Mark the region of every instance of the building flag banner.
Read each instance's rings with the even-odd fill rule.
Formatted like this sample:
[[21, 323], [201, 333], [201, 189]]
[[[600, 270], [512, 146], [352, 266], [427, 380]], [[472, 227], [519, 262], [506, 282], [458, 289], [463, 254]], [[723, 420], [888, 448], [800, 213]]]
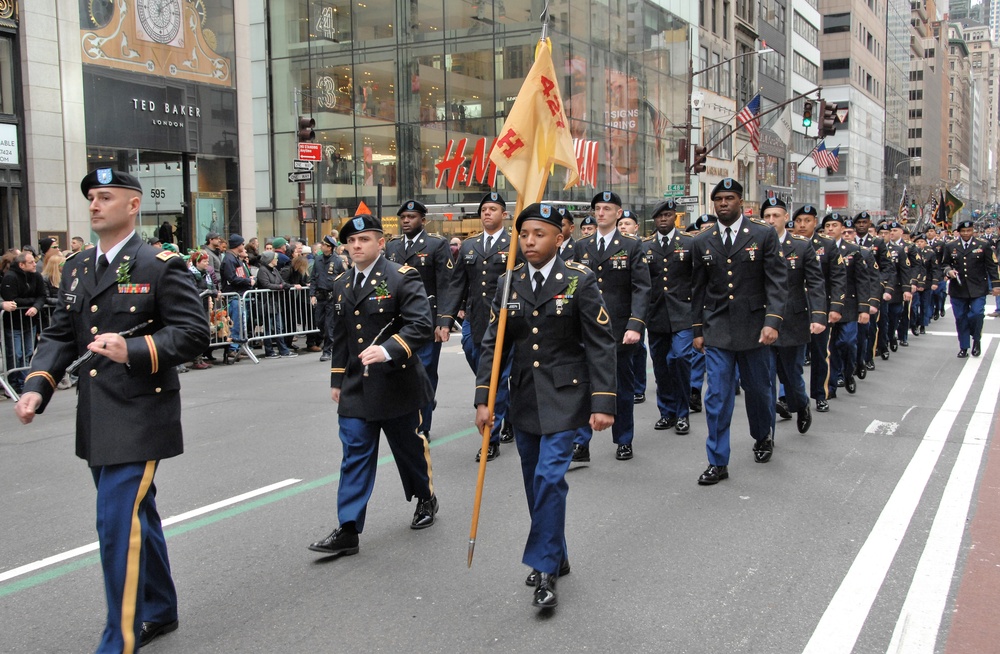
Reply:
[[761, 106], [760, 94], [758, 92], [736, 116], [737, 123], [745, 128], [749, 134], [750, 138], [750, 142], [755, 152], [759, 151], [760, 139], [760, 121], [759, 117]]
[[948, 190], [944, 190], [944, 194], [943, 203], [946, 208], [948, 219], [953, 218], [964, 206], [964, 202]]
[[905, 224], [908, 220], [908, 212], [907, 189], [905, 183], [904, 186], [898, 210], [898, 218], [900, 222]]

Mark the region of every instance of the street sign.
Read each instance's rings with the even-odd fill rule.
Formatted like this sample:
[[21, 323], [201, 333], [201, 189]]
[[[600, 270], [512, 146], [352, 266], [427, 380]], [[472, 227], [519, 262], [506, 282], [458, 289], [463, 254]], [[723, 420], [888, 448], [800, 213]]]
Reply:
[[664, 193], [662, 197], [669, 198], [674, 198], [683, 197], [685, 191], [682, 190], [678, 191], [669, 191]]
[[682, 196], [675, 199], [676, 203], [681, 204], [698, 204], [698, 196]]
[[669, 184], [668, 187], [668, 191], [679, 191], [682, 195], [685, 190], [685, 184]]
[[293, 167], [295, 170], [312, 171], [314, 170], [314, 163], [311, 161], [293, 160]]
[[306, 161], [321, 161], [323, 147], [320, 143], [298, 142], [298, 159]]
[[288, 173], [288, 182], [293, 183], [307, 183], [313, 181], [313, 171], [298, 171]]

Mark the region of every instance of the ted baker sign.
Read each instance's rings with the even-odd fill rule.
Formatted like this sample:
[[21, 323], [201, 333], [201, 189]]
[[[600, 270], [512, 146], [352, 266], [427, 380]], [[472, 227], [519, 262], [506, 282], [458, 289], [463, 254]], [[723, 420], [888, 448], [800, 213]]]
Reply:
[[201, 118], [200, 107], [166, 102], [160, 102], [132, 97], [133, 110], [139, 112], [146, 112], [152, 115], [150, 120], [154, 126], [171, 127], [184, 127], [183, 118]]

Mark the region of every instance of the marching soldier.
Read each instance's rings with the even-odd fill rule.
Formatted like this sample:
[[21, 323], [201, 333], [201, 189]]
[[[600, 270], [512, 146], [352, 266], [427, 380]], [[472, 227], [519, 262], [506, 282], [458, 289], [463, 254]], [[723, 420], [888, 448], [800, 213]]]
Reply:
[[176, 367], [202, 353], [208, 346], [209, 332], [202, 306], [184, 261], [174, 252], [158, 250], [144, 243], [135, 230], [143, 193], [139, 180], [125, 172], [102, 167], [84, 176], [80, 188], [90, 203], [90, 225], [100, 238], [97, 247], [71, 256], [65, 262], [57, 307], [39, 342], [15, 413], [25, 425], [48, 406], [59, 380], [70, 365], [79, 371], [76, 453], [89, 464], [97, 491], [97, 526], [107, 602], [107, 622], [97, 652], [133, 652], [155, 638], [178, 628], [177, 599], [155, 497], [154, 476], [160, 461], [183, 453], [180, 388]]
[[647, 314], [649, 344], [656, 387], [656, 401], [660, 416], [654, 427], [657, 431], [674, 428], [678, 435], [689, 433], [692, 344], [693, 337], [691, 313], [692, 234], [676, 228], [676, 203], [672, 200], [667, 200], [654, 207], [652, 214], [656, 233], [643, 241], [651, 279], [650, 305]]
[[[484, 232], [462, 242], [450, 282], [440, 305], [436, 333], [438, 339], [446, 343], [450, 336], [450, 326], [462, 308], [466, 312], [462, 328], [462, 347], [468, 362], [474, 373], [478, 370], [482, 341], [490, 320], [490, 311], [500, 275], [506, 271], [510, 238], [503, 226], [507, 214], [505, 201], [499, 193], [491, 192], [482, 197], [478, 211]], [[509, 393], [507, 374], [509, 370], [505, 369], [499, 383], [495, 407], [496, 418], [487, 452], [487, 460], [492, 462], [499, 454], [501, 441], [505, 438], [500, 426], [506, 416]], [[479, 461], [481, 453], [477, 452], [475, 461]], [[512, 434], [506, 441], [512, 440]]]
[[934, 293], [940, 284], [938, 262], [938, 256], [936, 250], [928, 244], [928, 239], [925, 233], [919, 233], [914, 238], [915, 248], [915, 273], [917, 289], [911, 302], [911, 332], [915, 335], [925, 334], [931, 318]]
[[380, 220], [364, 213], [348, 220], [339, 231], [349, 250], [355, 267], [335, 280], [334, 328], [331, 367], [331, 398], [338, 406], [338, 424], [343, 453], [337, 499], [338, 527], [325, 538], [310, 545], [309, 549], [326, 555], [349, 556], [359, 552], [359, 534], [363, 532], [369, 499], [375, 482], [380, 432], [384, 432], [397, 466], [407, 501], [418, 498], [410, 529], [422, 529], [433, 526], [439, 503], [434, 493], [429, 444], [419, 429], [421, 409], [434, 398], [431, 383], [416, 352], [433, 338], [433, 319], [419, 273], [411, 266], [395, 264], [380, 254], [385, 245]]
[[571, 212], [564, 207], [558, 206], [557, 211], [561, 219], [561, 229], [563, 237], [563, 241], [559, 249], [559, 256], [565, 261], [570, 261], [575, 259], [575, 241], [572, 236], [575, 228], [574, 223], [574, 218]]
[[896, 351], [900, 344], [906, 344], [906, 331], [901, 332], [900, 325], [905, 303], [911, 302], [913, 285], [912, 264], [909, 255], [909, 249], [902, 241], [903, 228], [901, 224], [895, 221], [887, 221], [880, 225], [880, 234], [883, 226], [888, 230], [888, 237], [880, 248], [879, 265], [886, 283], [883, 295], [884, 305], [879, 327], [879, 349], [882, 353], [883, 358], [887, 358], [888, 350]]
[[[704, 352], [691, 348], [691, 388], [689, 402], [690, 413], [701, 413], [703, 408], [702, 394], [706, 369]], [[713, 214], [703, 214], [684, 230], [694, 235], [717, 222], [717, 217]]]
[[318, 339], [321, 339], [322, 354], [320, 358], [321, 362], [330, 360], [332, 351], [333, 287], [334, 279], [346, 270], [342, 258], [335, 252], [336, 243], [332, 237], [328, 235], [320, 242], [322, 253], [315, 258], [310, 283], [310, 301], [313, 308], [315, 325], [320, 331]]
[[[617, 404], [616, 417], [612, 430], [613, 442], [617, 445], [616, 458], [621, 461], [633, 459], [635, 377], [632, 354], [640, 340], [644, 328], [650, 288], [649, 273], [641, 243], [633, 237], [623, 235], [615, 226], [622, 211], [622, 200], [615, 192], [606, 191], [596, 194], [591, 202], [598, 226], [596, 234], [577, 242], [576, 260], [596, 273], [597, 282], [611, 318], [611, 324], [617, 343]], [[577, 462], [589, 461], [589, 443], [593, 433], [585, 429], [578, 434], [573, 460]]]
[[836, 212], [825, 216], [823, 223], [826, 234], [830, 237], [838, 251], [845, 270], [844, 294], [840, 321], [833, 326], [830, 339], [831, 361], [831, 377], [839, 386], [841, 379], [848, 393], [855, 394], [857, 387], [855, 377], [857, 367], [859, 330], [866, 329], [870, 319], [870, 288], [876, 281], [876, 271], [870, 268], [859, 247], [844, 237], [848, 227], [853, 231], [853, 220]]
[[827, 321], [825, 284], [821, 265], [810, 239], [786, 230], [788, 216], [785, 202], [772, 196], [763, 203], [762, 217], [777, 233], [780, 254], [786, 266], [787, 282], [787, 293], [781, 330], [772, 348], [777, 376], [784, 388], [784, 396], [777, 399], [775, 411], [787, 420], [795, 413], [797, 430], [803, 434], [807, 432], [812, 422], [810, 403], [803, 376], [805, 352], [812, 336], [825, 330]]
[[525, 582], [534, 588], [532, 605], [543, 610], [557, 607], [557, 578], [570, 572], [565, 532], [567, 486], [565, 475], [572, 460], [575, 432], [586, 423], [592, 430], [604, 430], [615, 422], [615, 339], [608, 314], [594, 274], [584, 266], [556, 256], [562, 238], [559, 214], [552, 205], [535, 203], [525, 208], [517, 218], [519, 245], [528, 264], [519, 264], [512, 273], [511, 293], [507, 303], [508, 317], [501, 353], [496, 351], [502, 287], [493, 301], [493, 314], [482, 347], [475, 398], [477, 426], [482, 429], [493, 419], [488, 410], [488, 394], [494, 355], [512, 360], [510, 416], [519, 453], [531, 524], [522, 561], [532, 569]]
[[[838, 251], [833, 241], [824, 236], [820, 236], [815, 233], [818, 222], [818, 211], [811, 205], [805, 205], [794, 212], [795, 233], [809, 238], [822, 267], [826, 294], [826, 301], [822, 307], [812, 307], [828, 313], [827, 322], [832, 326], [841, 320], [844, 301], [845, 270]], [[810, 343], [810, 395], [816, 402], [817, 411], [822, 413], [830, 410], [827, 400], [836, 396], [836, 387], [830, 388], [830, 330], [824, 330], [812, 333]]]
[[597, 222], [593, 215], [587, 215], [581, 222], [581, 235], [583, 239], [593, 235], [597, 229]]
[[[402, 234], [385, 245], [385, 256], [390, 261], [416, 269], [421, 276], [432, 311], [432, 325], [435, 321], [439, 300], [448, 287], [453, 268], [453, 262], [448, 241], [443, 238], [427, 234], [424, 230], [427, 210], [423, 204], [415, 200], [407, 200], [400, 206], [397, 213]], [[435, 393], [438, 385], [438, 368], [441, 350], [442, 336], [439, 331], [432, 341], [424, 345], [417, 353], [423, 364]], [[433, 414], [437, 401], [432, 397], [421, 412], [420, 430], [429, 441]]]
[[728, 478], [730, 451], [730, 428], [734, 406], [735, 378], [738, 365], [745, 394], [746, 407], [755, 460], [761, 463], [769, 461], [773, 451], [773, 428], [775, 417], [772, 356], [768, 347], [776, 341], [784, 313], [784, 300], [787, 293], [787, 271], [781, 257], [776, 232], [765, 224], [743, 217], [742, 186], [735, 180], [725, 177], [713, 190], [711, 195], [719, 221], [716, 225], [699, 233], [693, 240], [693, 348], [705, 351], [709, 384], [704, 403], [709, 433], [706, 445], [709, 464], [697, 481], [702, 485], [711, 485]]
[[960, 348], [957, 358], [967, 358], [971, 341], [971, 356], [978, 357], [981, 353], [981, 332], [984, 319], [985, 297], [990, 292], [994, 296], [1000, 296], [1000, 275], [996, 253], [986, 239], [974, 237], [974, 222], [968, 220], [958, 223], [959, 237], [947, 243], [943, 249], [942, 265], [945, 277], [949, 279], [949, 291], [957, 329]]

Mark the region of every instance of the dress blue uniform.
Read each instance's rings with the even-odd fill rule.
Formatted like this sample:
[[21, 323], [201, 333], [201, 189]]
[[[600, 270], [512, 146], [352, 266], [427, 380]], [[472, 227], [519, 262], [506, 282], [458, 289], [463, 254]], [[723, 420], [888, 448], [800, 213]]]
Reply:
[[[186, 265], [176, 253], [152, 248], [134, 231], [99, 276], [97, 248], [70, 256], [65, 263], [59, 293], [60, 302], [40, 339], [23, 392], [38, 392], [43, 398], [37, 413], [42, 414], [66, 368], [92, 344], [95, 335], [133, 330], [125, 339], [129, 362], [123, 365], [98, 354], [80, 365], [76, 429], [76, 454], [89, 463], [97, 490], [97, 526], [108, 607], [107, 620], [98, 653], [132, 653], [140, 646], [143, 623], [177, 626], [177, 600], [155, 497], [154, 477], [159, 461], [183, 453], [180, 387], [176, 366], [204, 352], [209, 342], [208, 321]], [[124, 188], [142, 192], [138, 180], [127, 173], [100, 168], [87, 175], [80, 185], [85, 196], [94, 188]]]
[[[960, 237], [948, 242], [943, 248], [942, 265], [945, 275], [950, 277], [953, 271], [958, 276], [950, 279], [949, 288], [960, 348], [960, 358], [970, 347], [970, 339], [974, 355], [978, 357], [985, 306], [985, 295], [1000, 287], [1000, 272], [995, 251], [987, 240], [972, 236], [968, 241]], [[959, 222], [959, 230], [973, 227], [971, 221]]]
[[[859, 246], [842, 239], [834, 244], [838, 249], [846, 274], [841, 309], [841, 320], [832, 326], [830, 339], [831, 347], [831, 378], [835, 380], [844, 379], [849, 392], [853, 392], [854, 384], [853, 379], [857, 366], [859, 334], [860, 329], [867, 329], [867, 324], [859, 325], [858, 321], [860, 314], [868, 315], [871, 305], [870, 290], [876, 279], [877, 272], [870, 268]], [[846, 228], [854, 226], [851, 220], [838, 214], [830, 214], [824, 220], [824, 226], [830, 221], [838, 220]]]
[[[430, 235], [423, 231], [411, 241], [408, 237], [398, 236], [386, 244], [385, 256], [390, 261], [416, 269], [422, 279], [432, 312], [432, 324], [434, 324], [440, 299], [448, 287], [453, 268], [453, 263], [448, 242], [445, 238]], [[418, 355], [423, 364], [435, 393], [438, 385], [438, 368], [442, 343], [432, 340], [418, 350]], [[433, 397], [422, 410], [420, 431], [429, 436], [431, 430], [433, 411], [436, 403]], [[407, 210], [415, 210], [426, 215], [426, 208], [421, 203], [411, 200], [400, 205], [397, 216]]]
[[[531, 524], [522, 561], [535, 570], [554, 576], [568, 557], [565, 536], [565, 516], [568, 485], [564, 477], [572, 458], [574, 433], [588, 423], [592, 413], [615, 413], [615, 345], [611, 322], [594, 274], [584, 266], [555, 257], [543, 266], [552, 265], [537, 291], [530, 266], [521, 263], [512, 271], [511, 290], [507, 305], [508, 314], [501, 356], [511, 360], [511, 397], [509, 418], [513, 426], [519, 453]], [[491, 372], [496, 351], [503, 278], [493, 302], [493, 315], [483, 342], [474, 405], [487, 405]], [[550, 204], [532, 204], [518, 216], [517, 229], [525, 219], [540, 220], [543, 212], [555, 213]]]
[[[755, 451], [770, 444], [774, 419], [773, 367], [770, 349], [759, 342], [764, 326], [779, 330], [782, 323], [787, 285], [787, 270], [780, 253], [777, 235], [770, 226], [741, 216], [731, 225], [737, 228], [728, 247], [724, 243], [724, 231], [727, 227], [719, 223], [699, 233], [693, 240], [693, 337], [704, 339], [709, 386], [705, 396], [705, 409], [708, 428], [706, 447], [710, 468], [727, 466], [730, 458], [730, 428], [734, 405], [735, 375], [739, 366], [751, 436], [756, 442]], [[723, 190], [736, 192], [742, 198], [742, 188], [734, 179], [726, 178], [714, 188], [712, 198]], [[723, 470], [724, 475], [707, 482], [712, 484], [729, 474]]]

